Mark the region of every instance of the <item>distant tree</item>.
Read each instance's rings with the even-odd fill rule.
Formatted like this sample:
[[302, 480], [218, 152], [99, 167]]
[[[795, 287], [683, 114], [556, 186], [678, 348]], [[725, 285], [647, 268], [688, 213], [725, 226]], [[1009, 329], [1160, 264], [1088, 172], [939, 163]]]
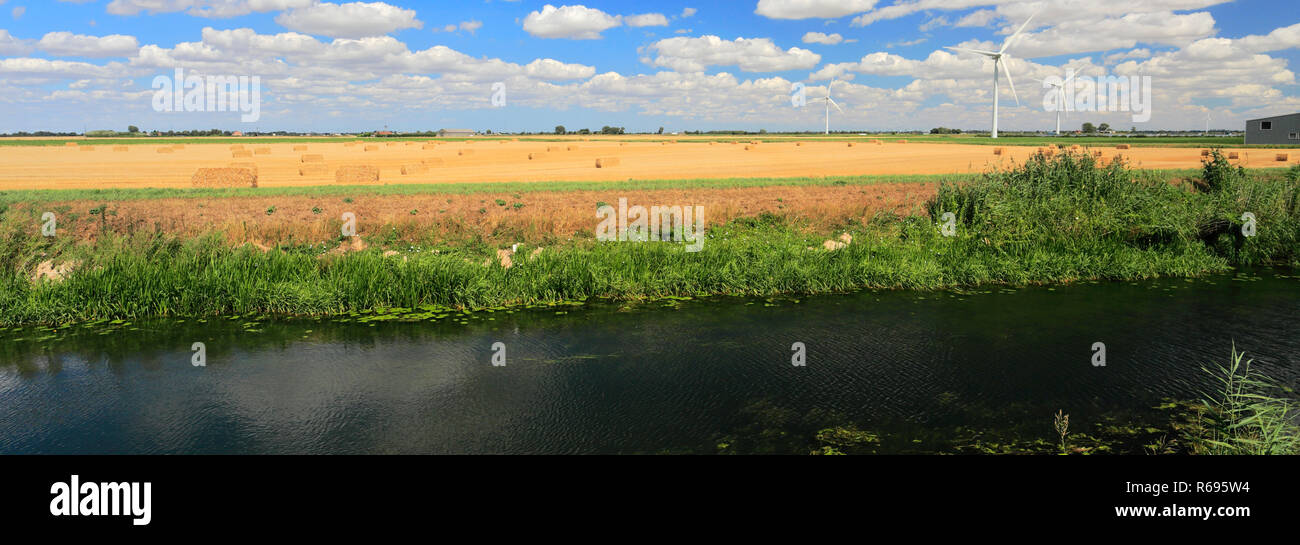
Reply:
[[601, 130], [601, 134], [612, 135], [620, 135], [625, 133], [625, 128], [621, 127], [604, 126]]
[[1091, 122], [1085, 122], [1082, 126], [1082, 131], [1085, 133], [1095, 133], [1097, 129]]
[[583, 128], [578, 131], [578, 134], [583, 135], [587, 135], [591, 134], [591, 130], [589, 129]]
[[961, 129], [952, 129], [944, 127], [938, 127], [930, 129], [930, 134], [961, 134]]
[[565, 126], [561, 125], [557, 125], [554, 130], [554, 133], [558, 135], [563, 135], [567, 133]]
[[1112, 129], [1111, 128], [1108, 123], [1101, 123], [1097, 128], [1099, 132], [1108, 132]]
[[140, 130], [137, 126], [131, 125], [127, 129], [129, 134], [136, 134], [140, 132]]
[[664, 126], [663, 128], [662, 126], [658, 128], [657, 134], [658, 134], [662, 135], [664, 132]]

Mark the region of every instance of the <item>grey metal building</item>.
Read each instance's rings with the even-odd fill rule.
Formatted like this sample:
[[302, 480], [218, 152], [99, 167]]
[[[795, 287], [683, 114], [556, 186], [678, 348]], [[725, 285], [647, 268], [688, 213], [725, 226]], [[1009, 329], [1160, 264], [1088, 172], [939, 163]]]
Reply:
[[1300, 113], [1249, 120], [1246, 123], [1245, 144], [1284, 145], [1300, 145]]

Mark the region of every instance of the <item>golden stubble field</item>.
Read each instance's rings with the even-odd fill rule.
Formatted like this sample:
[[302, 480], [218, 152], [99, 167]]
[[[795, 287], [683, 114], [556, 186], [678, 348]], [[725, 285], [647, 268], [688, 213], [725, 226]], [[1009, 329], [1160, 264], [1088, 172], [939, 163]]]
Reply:
[[[232, 163], [256, 164], [259, 187], [334, 184], [338, 167], [364, 165], [378, 168], [380, 184], [575, 181], [607, 181], [637, 179], [761, 178], [780, 177], [968, 173], [1022, 162], [1038, 148], [1007, 146], [996, 156], [994, 146], [900, 142], [895, 140], [856, 143], [815, 141], [754, 143], [742, 139], [713, 143], [688, 140], [600, 139], [556, 141], [498, 140], [391, 142], [368, 140], [349, 143], [263, 144], [253, 137], [240, 144], [246, 154], [238, 154], [231, 144], [186, 144], [182, 146], [154, 144], [24, 147], [0, 147], [0, 189], [52, 189], [189, 187], [197, 169], [230, 167]], [[1122, 150], [1098, 147], [1104, 159], [1122, 155], [1135, 167], [1154, 169], [1198, 168], [1201, 158], [1199, 148], [1138, 148]], [[1243, 149], [1235, 162], [1249, 166], [1282, 166], [1300, 161], [1300, 153], [1291, 152], [1289, 162], [1276, 162], [1276, 155], [1287, 150]], [[320, 156], [321, 162], [302, 162], [305, 155]], [[605, 160], [605, 168], [596, 168], [597, 159]]]

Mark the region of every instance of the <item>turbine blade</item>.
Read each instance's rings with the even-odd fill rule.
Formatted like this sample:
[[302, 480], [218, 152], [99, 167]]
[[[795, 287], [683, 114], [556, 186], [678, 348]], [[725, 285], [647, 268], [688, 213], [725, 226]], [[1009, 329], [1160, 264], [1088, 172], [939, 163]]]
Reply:
[[840, 113], [844, 113], [843, 109], [834, 101], [828, 98], [830, 104], [834, 106]]
[[1010, 88], [1016, 101], [1017, 105], [1019, 105], [1018, 95], [1015, 90], [1014, 83], [1006, 61], [1002, 59], [1002, 61], [996, 64], [1000, 64], [1007, 79]]
[[1001, 48], [998, 53], [1000, 54], [1005, 52], [1014, 39], [1019, 35], [1030, 22], [1033, 19], [1034, 15], [1031, 15], [1022, 25], [1019, 29], [1005, 40]]
[[998, 53], [982, 50], [972, 49], [968, 48], [956, 47], [945, 46], [945, 48], [957, 51], [970, 52], [992, 57], [998, 55]]
[[1076, 71], [1070, 74], [1068, 78], [1067, 78], [1062, 82], [1063, 84], [1068, 83], [1080, 74]]

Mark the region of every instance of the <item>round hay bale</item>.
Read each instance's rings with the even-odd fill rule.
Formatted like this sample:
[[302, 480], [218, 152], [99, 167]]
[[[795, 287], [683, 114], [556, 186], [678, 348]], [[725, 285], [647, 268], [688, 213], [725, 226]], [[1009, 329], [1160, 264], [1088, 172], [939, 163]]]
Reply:
[[597, 168], [607, 168], [616, 166], [620, 165], [621, 161], [619, 157], [612, 157], [608, 158], [600, 158], [596, 159], [595, 166]]
[[542, 159], [546, 157], [546, 152], [534, 152], [528, 154], [528, 160], [538, 160]]
[[323, 154], [305, 154], [300, 157], [300, 163], [319, 163], [324, 162]]
[[336, 183], [374, 183], [379, 181], [380, 177], [379, 169], [372, 165], [350, 165], [338, 168], [335, 173], [335, 179]]
[[232, 158], [250, 158], [254, 155], [252, 151], [244, 150], [238, 150], [233, 152], [232, 153]]
[[257, 176], [251, 170], [240, 168], [199, 168], [192, 177], [192, 187], [257, 187]]
[[848, 142], [847, 145], [847, 147], [855, 147], [855, 143], [853, 142]]
[[546, 151], [549, 152], [558, 151], [562, 151], [561, 147], [557, 146], [547, 146]]

